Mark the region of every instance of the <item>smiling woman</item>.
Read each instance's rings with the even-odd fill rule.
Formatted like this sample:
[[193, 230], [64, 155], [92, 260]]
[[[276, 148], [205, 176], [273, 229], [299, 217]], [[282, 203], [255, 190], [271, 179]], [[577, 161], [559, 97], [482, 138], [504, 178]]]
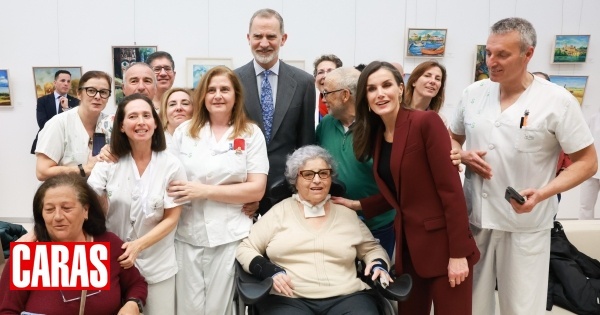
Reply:
[[115, 314], [139, 314], [138, 304], [134, 300], [144, 303], [147, 296], [147, 284], [136, 268], [121, 269], [117, 258], [124, 253], [121, 247], [123, 243], [118, 237], [106, 230], [105, 219], [99, 200], [94, 192], [78, 174], [63, 174], [49, 178], [40, 186], [34, 196], [33, 205], [34, 229], [38, 240], [42, 242], [108, 242], [110, 246], [109, 258], [110, 266], [110, 290], [89, 291], [85, 300], [81, 300], [82, 291], [38, 290], [9, 290], [10, 267], [4, 269], [0, 283], [0, 314], [43, 314], [54, 315], [59, 314], [74, 315], [79, 313], [81, 303], [85, 304], [84, 313], [92, 315]]
[[88, 176], [98, 159], [91, 155], [92, 144], [91, 140], [94, 132], [103, 133], [100, 122], [108, 116], [101, 112], [106, 106], [110, 93], [112, 79], [103, 71], [88, 71], [80, 79], [78, 89], [78, 96], [81, 101], [79, 106], [60, 115], [56, 115], [49, 120], [39, 134], [37, 145], [35, 151], [37, 160], [36, 165], [36, 174], [38, 179], [42, 181], [54, 175], [69, 173], [79, 174], [84, 177]]
[[[260, 200], [264, 194], [269, 168], [265, 138], [260, 129], [246, 117], [242, 87], [238, 78], [228, 67], [216, 66], [205, 73], [194, 93], [193, 101], [194, 107], [192, 119], [180, 124], [173, 136], [173, 149], [183, 164], [189, 180], [173, 181], [169, 187], [169, 195], [181, 202], [191, 202], [185, 207], [178, 225], [175, 243], [179, 266], [176, 283], [177, 287], [177, 314], [203, 313], [207, 309], [210, 314], [232, 314], [233, 282], [235, 251], [241, 239], [247, 235], [252, 224], [251, 212], [246, 213], [243, 204]], [[218, 299], [210, 299], [206, 296], [218, 296]]]
[[174, 238], [175, 228], [181, 212], [181, 203], [166, 195], [168, 182], [187, 179], [185, 173], [177, 158], [165, 151], [166, 147], [164, 133], [157, 114], [150, 99], [143, 94], [134, 94], [124, 98], [118, 106], [112, 130], [111, 152], [120, 157], [116, 163], [99, 162], [94, 168], [88, 182], [98, 195], [108, 204], [106, 225], [109, 231], [113, 232], [126, 242], [123, 246], [125, 252], [118, 258], [122, 268], [138, 267], [148, 283], [148, 301], [145, 314], [175, 314], [175, 275], [177, 268], [175, 257]]

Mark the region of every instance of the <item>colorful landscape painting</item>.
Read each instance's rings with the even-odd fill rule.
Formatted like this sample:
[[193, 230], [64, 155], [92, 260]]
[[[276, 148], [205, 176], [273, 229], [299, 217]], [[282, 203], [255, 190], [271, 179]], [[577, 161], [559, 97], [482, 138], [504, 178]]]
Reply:
[[408, 32], [407, 52], [407, 56], [412, 57], [443, 57], [445, 53], [445, 48], [447, 29], [414, 29], [410, 28]]
[[554, 75], [550, 75], [550, 81], [558, 85], [562, 86], [566, 89], [578, 100], [580, 105], [582, 104], [585, 92], [586, 84], [587, 84], [588, 76], [572, 76]]
[[474, 81], [477, 81], [489, 78], [489, 70], [486, 63], [486, 46], [484, 45], [477, 45], [476, 48], [476, 58], [474, 76]]
[[33, 67], [33, 71], [36, 94], [36, 98], [52, 93], [53, 93], [54, 89], [54, 76], [57, 70], [68, 70], [71, 74], [71, 86], [69, 90], [68, 94], [74, 97], [77, 97], [77, 88], [79, 84], [79, 81], [82, 75], [82, 71], [81, 67]]
[[590, 35], [556, 35], [552, 60], [553, 63], [581, 63], [586, 62], [587, 52], [589, 44]]
[[8, 77], [8, 70], [4, 69], [0, 69], [0, 106], [12, 106], [11, 102], [9, 86]]

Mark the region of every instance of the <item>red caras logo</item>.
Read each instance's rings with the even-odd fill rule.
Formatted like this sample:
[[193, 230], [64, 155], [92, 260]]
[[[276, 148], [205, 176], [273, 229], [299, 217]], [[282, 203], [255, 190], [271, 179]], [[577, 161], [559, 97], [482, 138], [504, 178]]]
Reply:
[[11, 290], [108, 290], [110, 286], [110, 264], [109, 260], [110, 246], [109, 242], [62, 242], [58, 243], [48, 242], [32, 242], [18, 243], [12, 242], [10, 246], [10, 258], [11, 262], [10, 279]]

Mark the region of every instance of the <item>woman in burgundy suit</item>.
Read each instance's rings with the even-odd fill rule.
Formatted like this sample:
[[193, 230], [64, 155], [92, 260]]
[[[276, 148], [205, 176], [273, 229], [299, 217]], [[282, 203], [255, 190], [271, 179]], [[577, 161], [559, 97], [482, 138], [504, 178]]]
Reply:
[[479, 260], [479, 253], [470, 231], [465, 200], [458, 172], [448, 156], [451, 146], [446, 136], [447, 132], [443, 122], [435, 111], [419, 111], [410, 109], [401, 101], [404, 88], [401, 74], [390, 63], [375, 61], [368, 65], [362, 72], [358, 82], [355, 123], [352, 127], [354, 136], [354, 151], [358, 160], [363, 161], [373, 158], [375, 178], [381, 194], [358, 201], [342, 200], [335, 201], [354, 209], [362, 208], [367, 217], [375, 216], [383, 210], [393, 208], [398, 210], [394, 224], [396, 235], [396, 274], [409, 273], [413, 278], [413, 289], [408, 300], [399, 304], [399, 314], [429, 315], [433, 300], [435, 315], [450, 314], [471, 314], [472, 266]]

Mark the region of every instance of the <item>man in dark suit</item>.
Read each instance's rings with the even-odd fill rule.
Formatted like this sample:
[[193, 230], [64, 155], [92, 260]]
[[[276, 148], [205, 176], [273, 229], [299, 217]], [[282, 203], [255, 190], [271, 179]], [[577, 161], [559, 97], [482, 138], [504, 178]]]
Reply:
[[[301, 146], [315, 143], [315, 128], [314, 124], [315, 104], [315, 97], [314, 78], [306, 72], [291, 66], [279, 60], [278, 51], [285, 43], [287, 35], [284, 31], [283, 19], [279, 13], [271, 9], [261, 9], [252, 16], [247, 37], [254, 59], [247, 64], [235, 70], [244, 87], [246, 111], [251, 119], [261, 128], [266, 138], [270, 168], [268, 178], [267, 191], [259, 207], [259, 212], [264, 213], [271, 207], [269, 186], [276, 180], [284, 177], [286, 156]], [[248, 214], [253, 211], [246, 204], [244, 211]]]
[[[54, 80], [54, 92], [43, 96], [37, 99], [36, 113], [37, 121], [40, 130], [44, 127], [45, 123], [57, 114], [75, 107], [79, 105], [79, 99], [69, 95], [68, 92], [71, 86], [71, 75], [69, 71], [65, 70], [59, 70], [55, 72]], [[35, 150], [37, 142], [37, 134], [31, 148], [31, 154], [35, 154]]]

